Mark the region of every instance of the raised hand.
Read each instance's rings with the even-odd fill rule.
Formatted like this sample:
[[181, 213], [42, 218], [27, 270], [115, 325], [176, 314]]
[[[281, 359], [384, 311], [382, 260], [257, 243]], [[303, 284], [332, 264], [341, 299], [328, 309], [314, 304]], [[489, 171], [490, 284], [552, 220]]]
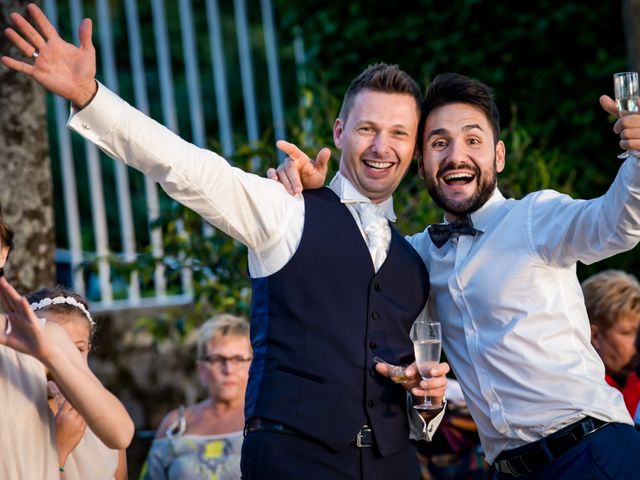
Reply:
[[616, 103], [613, 99], [606, 95], [602, 95], [599, 100], [603, 109], [618, 119], [615, 123], [613, 129], [616, 134], [620, 135], [620, 140], [619, 144], [622, 149], [628, 151], [635, 151], [640, 150], [640, 115], [637, 114], [620, 116]]
[[41, 360], [46, 357], [50, 352], [50, 343], [46, 337], [40, 322], [24, 297], [20, 296], [3, 276], [0, 280], [0, 302], [6, 317], [11, 325], [11, 329], [10, 333], [0, 332], [0, 344], [5, 345], [17, 351], [31, 355]]
[[28, 4], [27, 9], [34, 21], [35, 27], [17, 12], [12, 12], [10, 16], [15, 28], [5, 28], [5, 35], [30, 61], [22, 61], [6, 56], [1, 57], [1, 62], [9, 68], [31, 77], [48, 90], [70, 101], [81, 108], [90, 102], [98, 88], [95, 80], [96, 68], [96, 54], [91, 40], [92, 24], [90, 19], [83, 19], [79, 29], [80, 47], [67, 42], [61, 38], [42, 10], [34, 4]]
[[268, 177], [283, 184], [288, 192], [293, 195], [301, 193], [305, 189], [313, 189], [323, 187], [327, 173], [328, 163], [332, 152], [327, 148], [322, 148], [317, 155], [315, 161], [311, 159], [294, 144], [283, 140], [278, 140], [276, 145], [281, 151], [288, 155], [284, 162], [276, 169], [270, 168], [267, 172]]

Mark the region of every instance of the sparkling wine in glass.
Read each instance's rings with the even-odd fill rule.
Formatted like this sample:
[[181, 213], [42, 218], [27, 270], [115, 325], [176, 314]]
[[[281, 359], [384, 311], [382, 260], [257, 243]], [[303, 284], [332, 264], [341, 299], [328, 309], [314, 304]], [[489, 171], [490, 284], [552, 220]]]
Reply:
[[[419, 320], [414, 323], [411, 332], [411, 336], [414, 346], [414, 350], [417, 366], [421, 376], [425, 380], [431, 379], [429, 371], [434, 367], [439, 364], [441, 353], [441, 344], [442, 340], [440, 323], [426, 320]], [[433, 404], [429, 396], [425, 396], [423, 403], [414, 405], [414, 408], [418, 410], [433, 410], [440, 409], [442, 405], [437, 405]]]
[[[621, 116], [640, 113], [638, 102], [640, 95], [640, 86], [639, 77], [637, 72], [622, 72], [613, 74], [614, 88], [614, 95], [617, 105], [618, 110]], [[618, 158], [622, 159], [626, 158], [630, 155], [639, 155], [640, 152], [635, 151], [626, 151], [618, 155]]]

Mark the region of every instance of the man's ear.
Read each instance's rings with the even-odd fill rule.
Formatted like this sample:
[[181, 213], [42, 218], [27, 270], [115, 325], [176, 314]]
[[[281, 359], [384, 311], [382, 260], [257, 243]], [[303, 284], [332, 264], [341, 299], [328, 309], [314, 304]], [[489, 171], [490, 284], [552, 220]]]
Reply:
[[501, 140], [499, 140], [496, 145], [496, 153], [495, 151], [496, 159], [496, 169], [498, 173], [502, 172], [504, 170], [506, 158], [506, 148], [504, 142]]
[[591, 342], [594, 348], [598, 351], [600, 351], [600, 331], [597, 325], [591, 324]]
[[335, 121], [333, 129], [333, 137], [335, 146], [339, 149], [341, 149], [341, 138], [343, 131], [343, 124], [341, 119], [338, 117]]

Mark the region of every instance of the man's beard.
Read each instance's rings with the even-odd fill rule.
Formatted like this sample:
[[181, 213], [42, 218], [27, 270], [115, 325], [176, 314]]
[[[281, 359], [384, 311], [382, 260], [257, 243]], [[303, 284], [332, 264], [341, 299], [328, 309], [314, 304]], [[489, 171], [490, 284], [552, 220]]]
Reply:
[[489, 199], [495, 190], [497, 183], [497, 166], [496, 159], [494, 156], [493, 168], [488, 176], [482, 175], [481, 171], [474, 165], [467, 164], [461, 165], [454, 165], [437, 174], [440, 176], [450, 169], [459, 168], [467, 168], [473, 171], [475, 176], [475, 180], [478, 185], [472, 196], [465, 200], [454, 200], [446, 198], [440, 194], [437, 184], [437, 181], [431, 178], [425, 178], [425, 184], [430, 195], [436, 204], [446, 212], [456, 216], [461, 217], [474, 212], [481, 208]]

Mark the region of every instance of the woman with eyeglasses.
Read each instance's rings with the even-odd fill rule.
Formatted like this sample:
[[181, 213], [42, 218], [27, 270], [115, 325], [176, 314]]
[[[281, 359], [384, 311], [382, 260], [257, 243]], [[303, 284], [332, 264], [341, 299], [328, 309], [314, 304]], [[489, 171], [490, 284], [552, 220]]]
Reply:
[[240, 454], [243, 437], [244, 415], [244, 399], [252, 353], [249, 337], [249, 325], [245, 319], [226, 314], [213, 317], [200, 327], [197, 342], [197, 367], [200, 380], [208, 392], [208, 398], [201, 402], [172, 411], [162, 421], [148, 455], [146, 465], [141, 476], [143, 480], [207, 479], [240, 480]]

